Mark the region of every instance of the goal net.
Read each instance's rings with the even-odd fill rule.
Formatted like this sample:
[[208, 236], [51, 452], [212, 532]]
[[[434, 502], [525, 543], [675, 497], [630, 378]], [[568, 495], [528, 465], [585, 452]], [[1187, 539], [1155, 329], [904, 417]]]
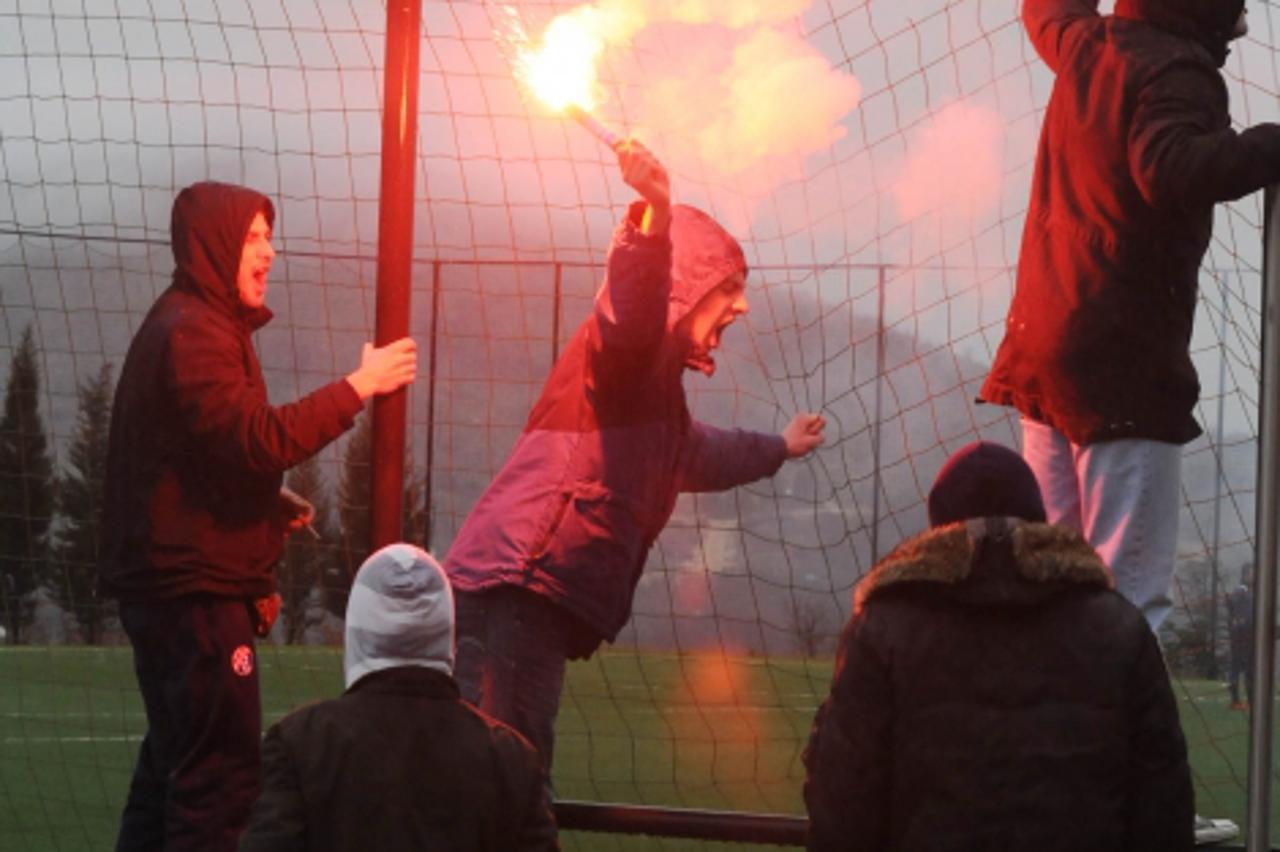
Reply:
[[[926, 526], [923, 498], [944, 458], [976, 437], [1019, 446], [1021, 429], [1009, 410], [972, 402], [1004, 330], [1040, 124], [1053, 78], [1027, 41], [1014, 0], [600, 0], [587, 8], [611, 22], [599, 63], [599, 122], [642, 140], [670, 166], [676, 200], [708, 209], [740, 240], [748, 258], [750, 314], [727, 333], [715, 376], [685, 378], [694, 416], [714, 424], [778, 432], [796, 411], [820, 411], [828, 421], [825, 446], [771, 478], [729, 492], [682, 497], [638, 584], [633, 617], [614, 646], [570, 668], [559, 723], [555, 786], [568, 799], [802, 814], [800, 752], [831, 675], [833, 649], [858, 579], [899, 541]], [[145, 722], [119, 622], [92, 591], [95, 473], [112, 381], [141, 319], [172, 274], [168, 211], [179, 188], [208, 178], [250, 185], [274, 199], [278, 256], [267, 303], [277, 316], [255, 338], [274, 403], [286, 402], [352, 369], [374, 326], [385, 5], [373, 0], [0, 1], [0, 376], [16, 413], [0, 430], [39, 434], [26, 464], [0, 470], [0, 566], [6, 640], [0, 658], [0, 848], [97, 849], [113, 835]], [[422, 371], [409, 394], [406, 536], [443, 556], [474, 502], [507, 456], [555, 358], [591, 307], [611, 233], [631, 197], [611, 152], [579, 125], [544, 109], [515, 79], [512, 53], [575, 3], [424, 0], [411, 326]], [[1175, 611], [1162, 632], [1192, 755], [1199, 811], [1244, 822], [1248, 716], [1230, 708], [1225, 598], [1252, 557], [1261, 317], [1262, 198], [1220, 206], [1202, 284], [1192, 350], [1203, 388], [1196, 414], [1206, 433], [1185, 448]], [[342, 581], [368, 551], [367, 422], [289, 478], [319, 506], [318, 540], [295, 540], [280, 567], [286, 614], [262, 650], [265, 723], [303, 703], [340, 692]], [[1252, 35], [1235, 44], [1225, 69], [1237, 126], [1276, 119], [1280, 86], [1272, 5], [1252, 4]]]

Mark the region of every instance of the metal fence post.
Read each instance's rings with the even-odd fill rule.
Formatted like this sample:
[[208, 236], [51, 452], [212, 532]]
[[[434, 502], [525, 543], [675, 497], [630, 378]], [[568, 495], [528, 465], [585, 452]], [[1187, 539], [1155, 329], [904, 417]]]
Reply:
[[1276, 344], [1280, 331], [1277, 298], [1280, 293], [1280, 268], [1276, 265], [1280, 258], [1280, 194], [1275, 187], [1269, 187], [1265, 196], [1261, 365], [1261, 392], [1259, 406], [1258, 492], [1255, 550], [1255, 599], [1254, 700], [1251, 706], [1247, 820], [1248, 825], [1247, 850], [1261, 852], [1270, 848], [1270, 801], [1273, 734], [1276, 589], [1277, 523], [1280, 510], [1280, 366], [1276, 360]]
[[[387, 4], [381, 168], [375, 334], [376, 345], [383, 346], [408, 334], [413, 244], [414, 200], [419, 77], [419, 44], [421, 37], [421, 0], [392, 0]], [[407, 402], [407, 387], [374, 399], [372, 471], [372, 547], [376, 549], [401, 539]]]

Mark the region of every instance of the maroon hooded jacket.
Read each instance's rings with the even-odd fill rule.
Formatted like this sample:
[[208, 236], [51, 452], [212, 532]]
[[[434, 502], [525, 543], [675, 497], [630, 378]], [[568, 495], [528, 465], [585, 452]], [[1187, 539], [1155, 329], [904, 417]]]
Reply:
[[249, 309], [240, 302], [236, 282], [246, 232], [259, 211], [273, 222], [274, 210], [266, 196], [242, 187], [205, 181], [184, 189], [173, 203], [171, 235], [176, 268], [171, 286], [158, 298], [132, 340], [116, 391], [111, 423], [105, 489], [104, 536], [100, 575], [103, 592], [127, 600], [160, 599], [195, 593], [251, 597], [269, 594], [275, 587], [272, 569], [283, 549], [283, 519], [278, 496], [284, 470], [308, 458], [352, 425], [362, 403], [346, 380], [336, 381], [290, 405], [271, 407], [250, 333], [271, 320], [267, 308]]
[[1244, 0], [1118, 0], [1114, 16], [1099, 16], [1097, 0], [1025, 0], [1022, 13], [1031, 41], [1057, 77], [1043, 123], [1014, 296], [1003, 340], [979, 398], [1015, 408], [1032, 419], [1046, 423], [1080, 446], [1107, 439], [1142, 438], [1183, 444], [1201, 433], [1192, 415], [1200, 386], [1189, 353], [1200, 266], [1211, 237], [1214, 202], [1234, 200], [1280, 179], [1280, 126], [1265, 124], [1238, 133], [1230, 127], [1227, 90], [1219, 70]]
[[680, 204], [673, 207], [670, 237], [645, 235], [638, 226], [645, 205], [637, 203], [616, 232], [610, 249], [605, 282], [596, 297], [593, 313], [582, 324], [551, 373], [510, 456], [469, 515], [449, 551], [444, 566], [455, 589], [471, 592], [511, 584], [547, 597], [587, 627], [573, 656], [589, 654], [601, 638], [612, 641], [630, 616], [632, 597], [650, 548], [672, 514], [679, 491], [723, 490], [774, 474], [787, 457], [781, 435], [720, 429], [691, 420], [681, 380], [686, 367], [712, 370], [711, 358], [686, 351], [671, 330], [708, 291], [747, 266], [738, 243], [704, 212]]

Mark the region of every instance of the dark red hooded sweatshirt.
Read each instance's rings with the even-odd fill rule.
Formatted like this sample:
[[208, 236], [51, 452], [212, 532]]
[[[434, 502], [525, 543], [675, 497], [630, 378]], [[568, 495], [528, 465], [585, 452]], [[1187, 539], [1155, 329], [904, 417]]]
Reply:
[[240, 302], [236, 281], [246, 233], [257, 212], [273, 222], [274, 210], [266, 196], [239, 186], [204, 181], [182, 190], [172, 207], [171, 236], [176, 267], [172, 283], [153, 305], [131, 343], [115, 394], [105, 486], [104, 535], [100, 575], [104, 592], [125, 600], [151, 600], [200, 593], [251, 598], [271, 593], [275, 587], [272, 569], [283, 549], [283, 523], [278, 496], [284, 470], [310, 457], [352, 425], [362, 406], [356, 391], [344, 380], [336, 381], [290, 405], [271, 407], [250, 334], [272, 319], [267, 308], [249, 309]]
[[1230, 127], [1227, 90], [1219, 70], [1244, 0], [1118, 0], [1115, 16], [1099, 16], [1096, 0], [1025, 0], [1022, 13], [1031, 41], [1057, 77], [1043, 123], [1014, 296], [1004, 338], [979, 398], [1015, 408], [1031, 418], [1051, 425], [1079, 446], [1122, 437], [1185, 443], [1201, 432], [1192, 415], [1200, 385], [1189, 352], [1200, 265], [1212, 235], [1213, 204], [1242, 197], [1280, 179], [1280, 127], [1266, 123], [1238, 133]]

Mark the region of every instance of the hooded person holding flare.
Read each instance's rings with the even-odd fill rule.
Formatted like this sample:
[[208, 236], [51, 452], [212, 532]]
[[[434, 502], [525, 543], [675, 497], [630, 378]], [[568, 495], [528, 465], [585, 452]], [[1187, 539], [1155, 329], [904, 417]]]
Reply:
[[554, 367], [510, 456], [470, 513], [444, 560], [458, 599], [458, 678], [465, 698], [530, 737], [549, 768], [566, 660], [589, 657], [602, 641], [613, 641], [630, 617], [632, 597], [650, 549], [671, 514], [679, 492], [724, 490], [774, 474], [786, 459], [805, 456], [822, 442], [823, 419], [813, 414], [797, 414], [780, 435], [717, 428], [691, 418], [681, 380], [687, 368], [711, 375], [722, 332], [748, 308], [744, 287], [748, 269], [740, 245], [708, 215], [692, 207], [671, 204], [667, 171], [648, 149], [632, 139], [616, 147], [622, 178], [642, 196], [617, 228], [609, 252], [605, 279], [593, 308]]

